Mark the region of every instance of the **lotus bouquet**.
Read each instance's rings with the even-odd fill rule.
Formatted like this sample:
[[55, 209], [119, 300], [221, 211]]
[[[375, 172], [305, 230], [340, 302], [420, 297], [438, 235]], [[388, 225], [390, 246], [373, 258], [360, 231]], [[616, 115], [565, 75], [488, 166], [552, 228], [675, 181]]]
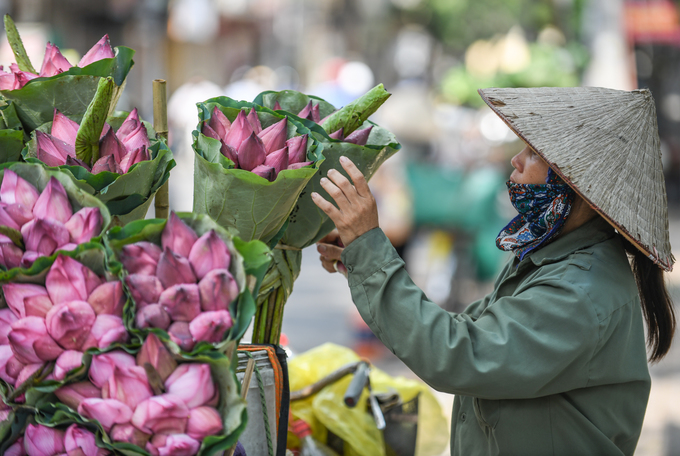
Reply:
[[97, 447], [95, 434], [88, 429], [73, 423], [64, 431], [54, 428], [38, 424], [28, 424], [25, 431], [25, 435], [21, 437], [10, 446], [5, 452], [5, 456], [56, 456], [60, 455], [75, 456], [109, 456], [111, 452]]

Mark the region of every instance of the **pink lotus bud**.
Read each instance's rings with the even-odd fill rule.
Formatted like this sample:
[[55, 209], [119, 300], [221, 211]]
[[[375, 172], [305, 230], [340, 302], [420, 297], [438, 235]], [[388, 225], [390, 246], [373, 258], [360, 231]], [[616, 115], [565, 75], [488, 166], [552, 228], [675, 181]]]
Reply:
[[236, 281], [227, 269], [214, 269], [207, 274], [198, 284], [200, 296], [201, 308], [204, 311], [209, 311], [228, 310], [229, 304], [238, 297], [239, 291]]
[[57, 359], [63, 351], [47, 332], [47, 330], [44, 319], [39, 317], [26, 317], [17, 321], [12, 324], [12, 330], [7, 337], [17, 360], [23, 364], [30, 364]]
[[227, 134], [223, 141], [230, 146], [238, 150], [243, 142], [253, 133], [252, 128], [247, 120], [247, 116], [243, 110], [241, 110], [232, 124]]
[[136, 428], [131, 424], [115, 424], [109, 433], [112, 441], [130, 443], [138, 446], [143, 449], [151, 437], [151, 435], [144, 433]]
[[194, 243], [188, 256], [189, 260], [198, 279], [202, 279], [208, 272], [214, 269], [228, 269], [230, 265], [230, 253], [224, 241], [218, 236], [214, 230], [211, 230], [202, 236]]
[[56, 138], [70, 145], [74, 145], [79, 127], [78, 123], [77, 123], [55, 109], [54, 112], [53, 123], [51, 129], [51, 134], [53, 138]]
[[216, 394], [219, 394], [215, 387], [211, 374], [210, 365], [202, 363], [186, 363], [178, 366], [178, 367], [165, 382], [165, 387], [168, 394], [174, 395], [182, 400], [186, 405], [190, 409], [204, 405], [213, 400]]
[[86, 398], [82, 400], [77, 410], [80, 415], [97, 420], [107, 432], [109, 431], [114, 424], [123, 424], [129, 422], [133, 414], [131, 408], [126, 404], [115, 399]]
[[115, 55], [113, 50], [111, 46], [108, 34], [106, 34], [84, 55], [78, 64], [79, 67], [83, 68], [88, 65], [97, 61], [108, 58], [113, 58]]
[[231, 127], [231, 123], [221, 110], [216, 106], [215, 106], [208, 124], [211, 129], [216, 132], [218, 136], [216, 139], [225, 139]]
[[140, 162], [150, 160], [150, 156], [147, 148], [148, 147], [144, 145], [140, 147], [132, 150], [126, 154], [123, 158], [120, 163], [120, 169], [123, 174], [128, 172], [132, 166]]
[[12, 378], [17, 379], [21, 372], [25, 366], [24, 364], [17, 360], [15, 356], [12, 356], [7, 362], [5, 366], [5, 370], [8, 376], [8, 377]]
[[10, 375], [7, 369], [8, 364], [14, 357], [13, 353], [9, 345], [0, 345], [0, 379], [5, 381], [11, 385], [14, 385], [18, 374], [14, 375]]
[[17, 283], [8, 283], [2, 286], [3, 293], [7, 304], [17, 318], [22, 318], [26, 317], [25, 304], [25, 299], [32, 296], [47, 296], [47, 290], [42, 286], [33, 284]]
[[62, 184], [56, 178], [51, 177], [49, 182], [38, 198], [33, 209], [33, 212], [36, 218], [49, 219], [54, 219], [62, 223], [66, 223], [73, 214], [72, 208], [65, 190]]
[[206, 437], [210, 435], [218, 435], [223, 428], [222, 420], [218, 412], [215, 408], [207, 406], [200, 406], [190, 410], [189, 420], [187, 424], [187, 434], [194, 439], [201, 441]]
[[198, 453], [201, 443], [198, 441], [185, 434], [175, 434], [169, 435], [157, 434], [152, 438], [151, 442], [147, 443], [147, 450], [154, 454], [155, 450], [159, 456], [177, 456], [194, 455]]
[[31, 378], [31, 377], [43, 367], [43, 363], [36, 363], [34, 364], [29, 364], [24, 366], [19, 373], [16, 379], [15, 387], [18, 388]]
[[142, 147], [149, 148], [150, 146], [150, 141], [148, 136], [148, 132], [143, 122], [140, 121], [136, 128], [129, 134], [123, 138], [121, 138], [121, 141], [125, 147], [125, 149], [129, 152]]
[[84, 207], [70, 217], [70, 219], [64, 224], [70, 233], [70, 238], [73, 243], [78, 244], [88, 242], [94, 237], [98, 236], [101, 232], [103, 220], [99, 208], [95, 207]]
[[204, 136], [209, 137], [216, 140], [221, 140], [221, 139], [219, 135], [208, 123], [204, 123], [203, 127], [202, 127], [201, 131]]
[[32, 210], [40, 195], [37, 189], [31, 184], [19, 176], [13, 170], [5, 169], [2, 182], [0, 186], [0, 200], [6, 204], [20, 204]]
[[277, 100], [274, 105], [273, 110], [278, 111], [278, 110], [282, 110], [281, 106]]
[[53, 303], [57, 305], [64, 302], [75, 301], [86, 301], [88, 297], [94, 289], [101, 285], [102, 281], [94, 272], [74, 259], [63, 255], [58, 255], [46, 277], [46, 289]]
[[225, 157], [229, 159], [234, 163], [234, 167], [239, 168], [239, 162], [238, 153], [236, 149], [226, 143], [222, 143], [220, 151]]
[[168, 333], [171, 340], [175, 343], [183, 350], [189, 352], [193, 349], [196, 343], [191, 335], [189, 328], [189, 323], [185, 322], [173, 322], [168, 329]]
[[129, 114], [121, 126], [116, 133], [117, 138], [122, 141], [124, 139], [128, 136], [139, 127], [140, 121], [137, 108], [134, 108]]
[[32, 265], [39, 257], [44, 256], [37, 252], [31, 251], [30, 250], [25, 252], [22, 256], [20, 266], [23, 268], [30, 268]]
[[123, 324], [123, 321], [121, 317], [114, 315], [102, 314], [97, 316], [95, 321], [92, 327], [90, 336], [96, 341], [96, 348], [104, 349], [115, 343], [126, 343], [128, 334]]
[[344, 141], [344, 128], [340, 128], [340, 129], [334, 132], [329, 134], [329, 136], [331, 139], [335, 139], [340, 141]]
[[276, 178], [276, 172], [274, 168], [270, 166], [267, 166], [263, 164], [256, 167], [252, 169], [252, 173], [264, 178], [271, 182], [273, 182]]
[[82, 382], [74, 383], [62, 386], [54, 392], [58, 399], [72, 409], [77, 410], [79, 405], [84, 399], [91, 398], [101, 398], [101, 389], [86, 380]]
[[157, 303], [161, 293], [164, 289], [160, 281], [155, 275], [135, 274], [131, 274], [125, 277], [125, 280], [131, 296], [135, 303], [138, 311], [149, 304]]
[[65, 165], [70, 166], [82, 167], [89, 171], [91, 171], [89, 164], [84, 162], [84, 161], [77, 158], [76, 157], [68, 156], [66, 160]]
[[64, 56], [60, 52], [58, 47], [49, 42], [47, 42], [45, 53], [43, 60], [41, 69], [39, 75], [41, 77], [50, 77], [68, 70], [72, 66]]
[[69, 456], [74, 452], [79, 451], [79, 454], [86, 456], [103, 456], [109, 454], [109, 452], [103, 449], [97, 447], [95, 436], [92, 432], [73, 423], [66, 431], [64, 438], [64, 447]]
[[95, 386], [101, 388], [108, 382], [108, 378], [112, 375], [115, 367], [118, 367], [122, 369], [136, 365], [135, 358], [127, 353], [120, 350], [117, 350], [106, 353], [93, 356], [89, 372], [90, 379]]
[[10, 269], [21, 266], [21, 262], [24, 252], [17, 246], [7, 237], [3, 235], [0, 235], [0, 264], [4, 265], [8, 269]]
[[38, 75], [30, 72], [22, 71], [18, 71], [17, 73], [16, 71], [17, 84], [17, 88], [21, 88], [29, 81], [38, 77]]
[[121, 281], [113, 281], [111, 282], [106, 282], [94, 289], [87, 299], [87, 302], [90, 304], [97, 315], [106, 314], [122, 317], [124, 305], [126, 301], [126, 297], [124, 293]]
[[194, 284], [176, 284], [164, 290], [159, 299], [159, 303], [168, 313], [173, 321], [184, 321], [188, 322], [194, 319], [201, 311], [199, 290], [198, 285]]
[[102, 138], [99, 143], [100, 159], [104, 157], [112, 156], [116, 163], [120, 163], [127, 152], [127, 150], [124, 145], [119, 139], [114, 132], [113, 129], [109, 129], [105, 135]]
[[7, 73], [3, 71], [0, 74], [0, 90], [14, 90], [18, 88], [18, 85], [16, 75], [13, 73]]
[[286, 143], [288, 150], [289, 164], [293, 164], [302, 162], [306, 160], [307, 153], [307, 149], [308, 135], [304, 134], [305, 135], [295, 136], [287, 140]]
[[247, 120], [251, 127], [254, 133], [258, 136], [262, 129], [261, 123], [257, 114], [254, 108], [252, 106], [250, 111], [248, 115], [247, 116]]
[[48, 166], [54, 167], [64, 165], [66, 162], [68, 156], [75, 157], [75, 146], [37, 130], [35, 132], [37, 143], [37, 158]]
[[162, 254], [157, 266], [156, 275], [165, 289], [171, 287], [172, 285], [185, 283], [192, 284], [196, 284], [196, 277], [192, 269], [188, 259], [175, 253], [167, 247]]
[[229, 312], [225, 310], [213, 311], [204, 312], [191, 321], [189, 326], [192, 337], [197, 341], [205, 341], [211, 343], [221, 342], [224, 338], [227, 331], [231, 328], [233, 323]]
[[55, 380], [63, 380], [68, 372], [81, 366], [82, 362], [83, 353], [75, 350], [66, 350], [57, 359], [53, 374]]
[[264, 163], [266, 156], [265, 146], [261, 139], [253, 133], [238, 147], [239, 166], [243, 169], [251, 171], [256, 167]]
[[356, 130], [349, 135], [343, 140], [346, 142], [353, 143], [361, 146], [366, 145], [371, 131], [373, 127], [372, 125], [364, 129]]
[[12, 310], [6, 308], [4, 309], [0, 309], [0, 346], [7, 345], [9, 344], [8, 335], [11, 331], [11, 325], [18, 320], [18, 317], [14, 314]]
[[281, 120], [263, 130], [259, 135], [264, 145], [267, 155], [284, 147], [287, 139], [287, 117]]
[[102, 156], [96, 161], [92, 167], [91, 172], [93, 174], [98, 174], [105, 171], [114, 173], [123, 174], [113, 155], [105, 155], [107, 156]]
[[154, 333], [149, 333], [146, 338], [136, 358], [137, 365], [142, 367], [147, 363], [154, 367], [164, 382], [176, 368], [177, 364], [169, 351]]
[[4, 454], [4, 456], [26, 456], [26, 453], [24, 447], [23, 441], [23, 437], [19, 437], [17, 441], [8, 448]]
[[314, 162], [310, 161], [308, 161], [306, 162], [295, 163], [290, 165], [289, 165], [288, 169], [299, 169], [310, 165]]
[[34, 316], [42, 318], [45, 318], [50, 309], [54, 306], [51, 301], [47, 295], [37, 295], [25, 298], [24, 303], [25, 308], [26, 316]]
[[6, 211], [4, 206], [0, 205], [0, 225], [8, 227], [15, 230], [19, 230], [20, 226]]
[[299, 117], [304, 119], [313, 120], [312, 117], [312, 109], [313, 105], [312, 100], [309, 100], [307, 104], [297, 115]]
[[[171, 434], [184, 433], [189, 414], [189, 410], [181, 398], [172, 394], [165, 394], [158, 396], [154, 396], [140, 403], [136, 408], [131, 420], [131, 423], [138, 429], [149, 434]], [[198, 385], [194, 385], [192, 388], [198, 387]]]
[[188, 258], [192, 247], [198, 238], [197, 234], [177, 216], [176, 212], [171, 212], [170, 216], [163, 230], [161, 237], [161, 243], [163, 248], [169, 248], [175, 253], [185, 258]]
[[138, 366], [132, 366], [124, 368], [114, 367], [113, 373], [109, 378], [102, 390], [102, 397], [106, 399], [116, 399], [126, 404], [133, 410], [143, 401], [153, 396], [144, 367]]
[[70, 235], [68, 230], [65, 225], [57, 220], [46, 218], [35, 218], [21, 227], [21, 232], [24, 242], [27, 251], [35, 252], [40, 256], [49, 256], [70, 241]]
[[29, 424], [25, 431], [24, 438], [24, 447], [27, 454], [31, 456], [53, 456], [65, 452], [64, 443], [64, 432], [50, 427], [39, 425]]
[[5, 205], [4, 209], [8, 216], [21, 227], [26, 223], [30, 221], [34, 218], [32, 211], [29, 207], [23, 204], [17, 203]]
[[47, 313], [46, 320], [48, 333], [56, 340], [59, 345], [65, 349], [76, 350], [80, 349], [90, 333], [96, 318], [94, 311], [90, 305], [84, 301], [68, 301], [55, 306]]
[[264, 164], [266, 166], [274, 167], [276, 176], [282, 169], [287, 169], [289, 164], [288, 153], [289, 153], [288, 148], [284, 146], [283, 148], [269, 154], [266, 158]]
[[120, 256], [120, 260], [123, 264], [126, 270], [131, 274], [136, 274], [155, 275], [158, 261], [160, 258], [162, 251], [161, 247], [149, 242], [143, 241], [132, 244], [129, 244], [123, 247]]
[[167, 311], [159, 304], [150, 304], [137, 311], [135, 322], [136, 326], [141, 329], [150, 327], [164, 329], [164, 330], [169, 328], [171, 322], [171, 318]]

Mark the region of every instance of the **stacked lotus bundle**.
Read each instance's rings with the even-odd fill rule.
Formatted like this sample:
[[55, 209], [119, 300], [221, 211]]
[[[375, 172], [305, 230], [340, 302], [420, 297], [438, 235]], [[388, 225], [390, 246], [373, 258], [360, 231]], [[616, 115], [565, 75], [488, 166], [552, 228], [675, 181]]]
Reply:
[[107, 456], [113, 453], [97, 447], [95, 434], [85, 427], [73, 424], [63, 431], [58, 429], [38, 424], [31, 424], [27, 426], [24, 436], [20, 437], [4, 452], [4, 456], [55, 456], [60, 455], [77, 456]]

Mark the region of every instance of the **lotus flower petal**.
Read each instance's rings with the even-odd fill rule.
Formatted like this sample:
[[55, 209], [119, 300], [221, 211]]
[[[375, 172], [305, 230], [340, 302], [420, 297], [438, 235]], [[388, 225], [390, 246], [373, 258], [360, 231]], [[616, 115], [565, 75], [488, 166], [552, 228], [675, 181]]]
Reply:
[[78, 244], [88, 242], [94, 237], [100, 235], [103, 221], [99, 207], [84, 207], [72, 215], [65, 225], [70, 234], [70, 238], [73, 243]]
[[80, 125], [57, 110], [55, 108], [54, 112], [53, 123], [51, 129], [51, 136], [60, 140], [70, 145], [75, 145], [76, 136]]
[[81, 366], [82, 362], [83, 352], [72, 350], [66, 350], [57, 359], [53, 374], [55, 380], [63, 380], [68, 372]]
[[243, 110], [241, 110], [232, 124], [224, 140], [225, 143], [238, 150], [240, 146], [253, 132], [252, 128], [247, 120], [247, 116]]
[[8, 346], [9, 342], [8, 335], [11, 331], [11, 325], [19, 319], [14, 313], [11, 309], [5, 308], [0, 310], [0, 346]]
[[191, 321], [189, 327], [193, 338], [197, 341], [204, 341], [212, 343], [217, 343], [223, 340], [227, 331], [230, 329], [233, 323], [229, 312], [224, 309], [219, 311], [212, 311], [204, 312]]
[[11, 219], [21, 227], [26, 223], [30, 221], [34, 218], [32, 211], [29, 207], [23, 204], [17, 203], [5, 205], [4, 210]]
[[25, 247], [27, 251], [36, 252], [41, 256], [49, 256], [58, 249], [70, 242], [70, 235], [68, 230], [64, 224], [56, 220], [47, 218], [37, 218], [25, 224], [21, 229], [21, 233], [24, 240]]
[[63, 403], [74, 410], [77, 410], [80, 403], [83, 400], [87, 398], [101, 398], [101, 389], [88, 381], [84, 381], [82, 382], [74, 383], [62, 386], [54, 392], [58, 399]]
[[[147, 444], [147, 448], [152, 447], [157, 451], [159, 456], [175, 456], [194, 455], [198, 453], [201, 443], [198, 441], [185, 434], [174, 434], [166, 435], [158, 434], [153, 437], [151, 442]], [[154, 452], [152, 448], [150, 452]]]
[[268, 180], [268, 181], [273, 182], [276, 178], [276, 172], [274, 168], [263, 164], [256, 167], [252, 170], [253, 173]]
[[56, 178], [51, 177], [47, 185], [38, 198], [33, 209], [34, 217], [46, 219], [47, 218], [54, 219], [62, 223], [67, 222], [73, 213], [72, 208], [65, 190], [62, 184]]
[[207, 137], [221, 141], [221, 139], [218, 133], [206, 122], [203, 126], [201, 130], [202, 134]]
[[120, 442], [130, 443], [138, 446], [144, 448], [152, 435], [144, 433], [136, 428], [131, 424], [125, 424], [117, 424], [113, 426], [110, 432], [110, 436], [113, 441]]
[[7, 448], [6, 452], [5, 452], [4, 456], [27, 456], [24, 448], [23, 437], [19, 437], [17, 441]]
[[251, 171], [258, 166], [263, 164], [266, 158], [266, 153], [264, 143], [259, 137], [253, 133], [239, 146], [238, 153], [239, 166], [243, 169]]
[[119, 139], [114, 132], [113, 129], [109, 129], [100, 141], [99, 149], [100, 153], [100, 160], [104, 157], [112, 156], [116, 163], [120, 163], [125, 155], [127, 154], [127, 150], [124, 144]]
[[263, 130], [259, 135], [264, 145], [267, 155], [284, 147], [287, 139], [287, 117], [284, 117], [283, 119], [270, 126]]
[[262, 127], [258, 116], [254, 108], [251, 107], [251, 109], [248, 114], [247, 117], [248, 122], [250, 125], [254, 133], [257, 135], [262, 131]]
[[10, 269], [21, 266], [22, 257], [24, 253], [21, 249], [17, 246], [7, 237], [3, 235], [0, 235], [0, 264], [4, 265], [8, 269]]
[[286, 145], [288, 148], [288, 158], [289, 164], [299, 163], [305, 161], [307, 156], [307, 150], [308, 134], [303, 135], [295, 136], [291, 138], [286, 141]]
[[198, 279], [202, 279], [208, 272], [214, 269], [228, 269], [230, 265], [231, 255], [224, 241], [218, 236], [214, 230], [210, 230], [198, 239], [191, 248], [188, 258]]
[[310, 165], [314, 162], [310, 161], [308, 161], [306, 162], [295, 163], [290, 165], [289, 165], [288, 169], [299, 169]]
[[331, 139], [335, 139], [341, 141], [345, 140], [344, 139], [344, 128], [340, 128], [340, 129], [334, 132], [329, 134], [329, 136]]
[[32, 210], [40, 195], [37, 189], [31, 184], [19, 176], [13, 170], [5, 169], [2, 182], [0, 186], [0, 200], [6, 204], [20, 204]]
[[201, 309], [204, 311], [228, 310], [229, 304], [238, 297], [239, 291], [236, 281], [227, 269], [214, 269], [205, 275], [198, 285], [200, 295]]
[[21, 71], [16, 72], [17, 88], [21, 88], [29, 81], [38, 77], [39, 76], [33, 73]]
[[128, 244], [121, 249], [120, 260], [123, 264], [126, 270], [131, 274], [138, 274], [155, 275], [157, 267], [162, 251], [161, 247], [149, 242], [143, 241], [132, 244]]
[[123, 402], [113, 399], [86, 398], [82, 400], [78, 407], [78, 413], [85, 417], [98, 420], [104, 429], [108, 432], [114, 424], [123, 424], [129, 422], [133, 414], [131, 408]]
[[127, 151], [130, 152], [141, 147], [150, 148], [150, 141], [148, 136], [148, 132], [143, 122], [139, 122], [138, 126], [131, 133], [121, 140]]
[[6, 283], [2, 288], [6, 303], [11, 310], [18, 319], [26, 317], [25, 304], [25, 299], [32, 296], [47, 296], [47, 291], [44, 287], [35, 284], [15, 283]]
[[35, 316], [45, 318], [46, 315], [53, 306], [52, 302], [47, 295], [38, 295], [25, 298], [24, 302], [25, 308], [26, 316]]
[[222, 420], [218, 412], [215, 408], [207, 406], [202, 406], [191, 409], [186, 431], [189, 436], [201, 442], [206, 437], [210, 435], [218, 435], [223, 428]]
[[148, 151], [147, 146], [142, 146], [129, 152], [125, 156], [121, 161], [120, 166], [120, 170], [123, 174], [128, 172], [132, 166], [140, 162], [150, 160], [150, 156]]
[[60, 254], [56, 259], [46, 277], [46, 288], [51, 299], [55, 305], [71, 301], [86, 301], [88, 297], [94, 289], [101, 285], [102, 281], [94, 272], [74, 259]]
[[10, 73], [0, 72], [0, 90], [14, 90], [20, 88], [18, 85], [17, 77], [14, 73]]
[[49, 166], [57, 166], [64, 165], [66, 162], [68, 156], [75, 157], [75, 146], [67, 143], [50, 135], [37, 130], [35, 130], [37, 145], [37, 158]]
[[176, 254], [166, 247], [158, 263], [156, 275], [165, 289], [177, 284], [195, 284], [197, 280], [188, 259]]
[[164, 289], [162, 284], [155, 275], [135, 274], [129, 274], [125, 279], [127, 285], [131, 296], [135, 302], [138, 310], [150, 304], [157, 303], [161, 293]]
[[84, 55], [78, 64], [78, 66], [82, 68], [90, 64], [103, 59], [109, 58], [113, 58], [115, 55], [113, 50], [111, 46], [108, 34], [106, 34]]
[[72, 65], [68, 61], [61, 53], [58, 47], [49, 42], [47, 42], [45, 53], [43, 60], [41, 69], [39, 75], [41, 77], [50, 77], [68, 70]]
[[136, 365], [134, 357], [125, 352], [118, 350], [102, 354], [93, 356], [91, 365], [89, 371], [89, 375], [90, 379], [95, 386], [101, 388], [108, 382], [108, 378], [112, 375], [115, 367], [118, 367], [122, 369]]
[[177, 365], [172, 355], [162, 342], [158, 338], [154, 333], [149, 333], [146, 338], [143, 345], [137, 355], [136, 360], [138, 366], [144, 366], [147, 362], [157, 371], [164, 382], [172, 373], [176, 369]]
[[91, 329], [91, 336], [97, 341], [97, 348], [104, 349], [115, 343], [124, 343], [127, 341], [128, 335], [127, 331], [124, 326], [122, 318], [115, 315], [102, 314], [97, 316], [95, 321]]
[[39, 425], [29, 424], [25, 431], [24, 438], [24, 447], [28, 455], [35, 456], [53, 456], [65, 452], [64, 443], [64, 432], [50, 427]]
[[118, 281], [106, 282], [94, 289], [87, 299], [87, 302], [90, 304], [97, 315], [106, 314], [122, 317], [123, 309], [126, 299], [123, 289], [122, 282]]
[[[138, 429], [146, 433], [153, 434], [169, 434], [184, 433], [189, 415], [189, 411], [182, 398], [172, 394], [166, 394], [159, 396], [154, 396], [142, 402], [137, 406], [130, 422]], [[192, 390], [200, 387], [202, 385], [192, 385]]]
[[284, 146], [283, 148], [271, 153], [267, 155], [265, 161], [263, 165], [273, 167], [275, 170], [275, 175], [278, 175], [279, 172], [284, 169], [287, 169], [289, 165], [288, 148]]
[[122, 141], [134, 131], [137, 130], [141, 121], [140, 121], [137, 108], [134, 108], [129, 114], [116, 133], [117, 138]]
[[282, 110], [281, 106], [277, 100], [274, 105], [273, 110], [279, 111], [277, 110]]
[[10, 375], [7, 370], [7, 365], [11, 359], [14, 359], [14, 356], [10, 346], [8, 345], [0, 345], [0, 379], [1, 379], [7, 382], [11, 385], [14, 385], [17, 377], [17, 375]]
[[18, 361], [24, 364], [33, 364], [56, 359], [63, 351], [48, 333], [46, 328], [45, 319], [38, 317], [25, 317], [13, 323], [11, 327], [12, 329], [8, 335], [9, 343]]
[[313, 105], [312, 100], [309, 100], [307, 104], [297, 115], [299, 117], [305, 119], [312, 120], [312, 118], [311, 114]]
[[102, 391], [102, 398], [116, 399], [127, 404], [133, 410], [142, 402], [153, 396], [146, 373], [143, 367], [136, 366], [124, 368], [115, 367], [113, 373], [109, 378]]
[[159, 299], [159, 303], [168, 313], [173, 321], [191, 321], [201, 312], [200, 299], [198, 285], [194, 284], [176, 284], [164, 290]]
[[32, 364], [24, 365], [16, 379], [15, 383], [15, 387], [18, 388], [31, 378], [37, 372], [43, 367], [43, 363], [36, 363]]
[[163, 230], [161, 237], [161, 242], [163, 249], [168, 248], [173, 252], [185, 258], [188, 258], [192, 247], [198, 238], [196, 233], [178, 217], [176, 213], [172, 212]]
[[96, 161], [92, 167], [91, 172], [93, 174], [98, 174], [105, 171], [121, 174], [123, 174], [113, 155], [105, 155], [107, 156], [102, 156]]
[[168, 394], [173, 395], [183, 401], [189, 409], [201, 406], [211, 402], [218, 393], [211, 375], [210, 365], [202, 363], [181, 363], [165, 382], [165, 387]]
[[137, 328], [146, 328], [150, 327], [164, 329], [168, 329], [171, 322], [171, 318], [167, 311], [159, 304], [150, 304], [137, 311], [135, 321]]
[[368, 127], [360, 130], [356, 130], [349, 135], [343, 140], [346, 142], [353, 143], [359, 145], [366, 145], [371, 131], [373, 129], [373, 125]]
[[79, 350], [88, 337], [96, 319], [96, 314], [90, 305], [84, 301], [71, 301], [55, 305], [48, 313], [46, 317], [47, 330], [50, 335], [61, 347], [71, 350]]
[[175, 343], [183, 350], [188, 352], [192, 350], [195, 344], [195, 341], [191, 335], [189, 327], [189, 323], [185, 322], [173, 322], [168, 329], [168, 333], [171, 340]]
[[212, 113], [209, 123], [209, 127], [216, 132], [218, 136], [216, 139], [220, 139], [225, 140], [228, 133], [231, 127], [231, 123], [221, 110], [216, 106], [215, 106]]
[[4, 206], [0, 206], [0, 225], [8, 227], [15, 230], [19, 230], [20, 226], [6, 211]]
[[102, 456], [107, 455], [110, 453], [103, 449], [97, 447], [95, 435], [90, 431], [75, 424], [68, 427], [64, 437], [64, 447], [69, 456], [71, 456], [73, 452], [78, 451], [85, 456]]
[[19, 265], [23, 268], [30, 268], [35, 261], [40, 257], [43, 256], [37, 252], [31, 251], [25, 251], [21, 259], [21, 264]]

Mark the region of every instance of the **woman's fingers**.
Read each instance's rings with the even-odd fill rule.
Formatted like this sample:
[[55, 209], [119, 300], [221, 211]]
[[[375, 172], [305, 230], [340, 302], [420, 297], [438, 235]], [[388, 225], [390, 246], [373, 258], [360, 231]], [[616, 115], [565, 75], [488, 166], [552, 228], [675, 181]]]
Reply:
[[368, 185], [362, 173], [351, 160], [343, 156], [340, 158], [340, 162], [343, 167], [350, 177], [358, 194], [363, 197], [367, 197], [372, 196]]
[[336, 273], [337, 271], [335, 267], [335, 261], [333, 260], [329, 260], [323, 256], [320, 256], [321, 264], [322, 262], [322, 267], [326, 270], [331, 273]]
[[322, 186], [327, 193], [331, 196], [338, 206], [341, 211], [345, 210], [349, 204], [349, 201], [346, 196], [344, 192], [329, 179], [327, 178], [321, 178], [320, 182]]
[[335, 169], [330, 169], [327, 174], [328, 178], [342, 191], [347, 200], [351, 202], [355, 201], [357, 195], [357, 191], [348, 179], [343, 175]]
[[340, 219], [341, 213], [333, 204], [329, 202], [316, 192], [312, 192], [311, 196], [315, 204], [325, 213], [329, 216], [333, 222], [337, 224], [337, 221]]
[[341, 255], [344, 248], [334, 245], [318, 243], [317, 246], [317, 251], [324, 257], [330, 260], [341, 260]]

